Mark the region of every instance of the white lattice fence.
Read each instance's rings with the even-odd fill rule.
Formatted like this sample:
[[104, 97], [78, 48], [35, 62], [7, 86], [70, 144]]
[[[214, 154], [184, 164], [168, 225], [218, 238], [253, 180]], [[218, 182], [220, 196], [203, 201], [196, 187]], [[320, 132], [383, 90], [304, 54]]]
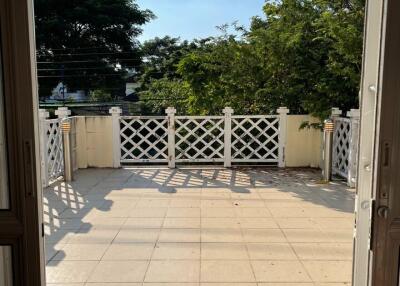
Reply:
[[352, 133], [350, 119], [346, 118], [338, 117], [334, 119], [335, 127], [333, 137], [333, 159], [332, 163], [333, 163], [332, 169], [333, 173], [341, 176], [347, 178], [348, 175], [349, 161], [350, 145], [351, 131]]
[[342, 111], [337, 108], [332, 108], [332, 117], [334, 121], [335, 127], [333, 135], [332, 160], [332, 173], [347, 179], [348, 185], [351, 187], [355, 187], [357, 179], [357, 157], [358, 151], [359, 129], [359, 125], [360, 113], [358, 109], [353, 109], [347, 112], [347, 117], [340, 117]]
[[218, 162], [223, 162], [226, 167], [231, 166], [231, 162], [242, 163], [250, 162], [255, 163], [267, 163], [276, 164], [281, 167], [285, 166], [284, 160], [286, 124], [288, 109], [284, 108], [278, 109], [279, 115], [239, 116], [232, 116], [233, 111], [230, 107], [224, 109], [224, 116], [175, 116], [176, 110], [171, 107], [166, 110], [168, 116], [144, 116], [140, 117], [128, 116], [120, 116], [121, 111], [118, 107], [110, 109], [113, 119], [113, 132], [117, 139], [114, 144], [115, 148], [114, 166], [118, 167], [120, 163], [134, 163], [155, 162], [168, 163], [169, 167], [175, 167], [175, 163]]
[[58, 178], [63, 175], [64, 168], [63, 149], [62, 132], [60, 126], [62, 119], [51, 119], [42, 121], [41, 128], [41, 132], [43, 140], [42, 144], [44, 145], [42, 151], [42, 164], [44, 172], [43, 176], [44, 178], [43, 185], [48, 185], [49, 182]]
[[278, 163], [279, 157], [279, 116], [232, 116], [232, 137], [231, 141], [232, 149], [232, 162], [257, 162]]
[[176, 116], [175, 119], [175, 143], [176, 162], [224, 162], [224, 116]]
[[167, 117], [137, 117], [125, 116], [120, 118], [120, 142], [121, 162], [124, 163], [147, 162], [167, 162], [168, 158], [168, 144], [167, 139], [168, 135], [167, 130]]

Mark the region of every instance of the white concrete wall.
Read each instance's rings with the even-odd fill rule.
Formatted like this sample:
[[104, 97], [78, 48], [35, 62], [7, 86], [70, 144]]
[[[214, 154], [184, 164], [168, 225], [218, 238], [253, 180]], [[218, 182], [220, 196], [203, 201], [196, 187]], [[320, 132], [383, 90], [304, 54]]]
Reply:
[[102, 168], [113, 167], [113, 162], [112, 143], [113, 145], [112, 136], [112, 120], [111, 116], [78, 116], [76, 119], [76, 139], [77, 147], [76, 145], [77, 163], [79, 169], [84, 168], [95, 167]]
[[288, 115], [287, 126], [287, 143], [285, 152], [286, 166], [289, 167], [321, 167], [322, 145], [322, 141], [323, 135], [321, 130], [312, 129], [299, 129], [302, 123], [306, 121], [317, 123], [319, 120], [308, 115]]

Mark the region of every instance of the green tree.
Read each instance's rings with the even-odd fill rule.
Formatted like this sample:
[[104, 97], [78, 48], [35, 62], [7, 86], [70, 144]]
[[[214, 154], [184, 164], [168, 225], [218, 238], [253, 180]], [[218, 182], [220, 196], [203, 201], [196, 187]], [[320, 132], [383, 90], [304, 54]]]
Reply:
[[98, 89], [90, 92], [90, 100], [93, 102], [98, 102], [102, 103], [105, 102], [109, 102], [113, 101], [113, 98], [110, 92], [105, 91], [105, 90]]
[[164, 114], [165, 109], [169, 106], [177, 106], [179, 112], [187, 113], [187, 103], [191, 94], [188, 84], [182, 81], [182, 77], [178, 70], [178, 65], [180, 61], [184, 56], [198, 48], [198, 43], [185, 41], [181, 42], [179, 38], [172, 38], [168, 36], [162, 38], [156, 38], [145, 42], [141, 48], [143, 59], [143, 63], [140, 72], [139, 82], [140, 84], [139, 92], [142, 103], [142, 113], [149, 114]]
[[183, 57], [179, 64], [178, 70], [184, 82], [188, 83], [193, 93], [188, 103], [188, 111], [193, 113], [216, 114], [226, 105], [230, 105], [239, 113], [270, 113], [280, 106], [288, 106], [292, 113], [310, 113], [322, 119], [327, 116], [331, 107], [336, 106], [346, 110], [357, 107], [361, 68], [364, 4], [361, 0], [284, 0], [280, 1], [269, 1], [264, 5], [265, 18], [255, 17], [248, 32], [236, 26], [239, 36], [225, 33], [220, 37], [206, 39], [200, 47]]
[[192, 97], [192, 93], [190, 87], [187, 83], [177, 79], [173, 80], [166, 78], [161, 78], [163, 79], [154, 80], [148, 85], [148, 90], [141, 92], [142, 108], [142, 113], [149, 114], [165, 115], [165, 109], [170, 106], [176, 107], [178, 114], [187, 114], [188, 106], [189, 108], [188, 102]]
[[113, 93], [123, 93], [125, 86], [125, 78], [129, 72], [133, 72], [141, 63], [141, 55], [138, 43], [136, 39], [141, 32], [141, 26], [154, 17], [150, 10], [141, 10], [134, 0], [35, 0], [36, 38], [40, 96], [50, 96], [50, 90], [56, 86], [58, 82], [63, 81], [68, 86], [70, 90], [81, 89], [88, 91], [94, 89], [107, 89]]

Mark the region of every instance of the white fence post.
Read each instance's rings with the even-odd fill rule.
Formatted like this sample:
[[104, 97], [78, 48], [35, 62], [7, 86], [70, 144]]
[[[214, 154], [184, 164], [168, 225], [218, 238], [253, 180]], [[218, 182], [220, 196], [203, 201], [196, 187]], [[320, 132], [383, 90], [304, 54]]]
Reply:
[[116, 168], [120, 168], [121, 166], [121, 149], [120, 145], [121, 141], [120, 134], [120, 117], [122, 113], [122, 111], [120, 107], [112, 107], [108, 110], [112, 117], [112, 126], [113, 146], [113, 167]]
[[175, 117], [176, 109], [173, 107], [167, 107], [166, 112], [168, 120], [168, 164], [169, 168], [175, 168]]
[[340, 108], [335, 108], [335, 107], [331, 109], [331, 116], [333, 120], [335, 117], [340, 117], [342, 114], [342, 110], [338, 109]]
[[68, 107], [60, 107], [55, 111], [55, 115], [57, 115], [57, 117], [61, 119], [62, 118], [66, 118], [70, 116], [71, 114], [71, 110], [68, 109]]
[[350, 128], [351, 132], [349, 148], [348, 175], [348, 185], [353, 188], [356, 186], [357, 178], [357, 164], [358, 164], [357, 160], [358, 148], [359, 133], [360, 109], [351, 109], [347, 114], [350, 119]]
[[48, 155], [47, 144], [47, 131], [46, 120], [49, 116], [49, 112], [48, 112], [44, 109], [39, 109], [39, 125], [40, 141], [39, 139], [40, 144], [41, 164], [41, 173], [42, 187], [47, 187], [49, 183], [49, 178], [47, 160]]
[[285, 153], [287, 133], [287, 116], [290, 110], [286, 107], [279, 107], [281, 108], [277, 109], [277, 113], [279, 114], [279, 144], [278, 159], [279, 159], [278, 163], [278, 167], [283, 168], [286, 166], [285, 157]]
[[225, 117], [224, 118], [225, 122], [224, 123], [224, 167], [226, 168], [230, 168], [231, 166], [231, 159], [232, 161], [231, 155], [231, 151], [232, 145], [231, 147], [232, 125], [232, 115], [235, 111], [233, 109], [229, 107], [225, 107], [223, 111]]

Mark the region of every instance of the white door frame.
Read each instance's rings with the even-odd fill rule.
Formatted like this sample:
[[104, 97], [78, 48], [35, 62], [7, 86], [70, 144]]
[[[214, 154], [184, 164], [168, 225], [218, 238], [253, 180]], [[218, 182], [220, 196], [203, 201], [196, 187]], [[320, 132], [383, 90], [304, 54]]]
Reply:
[[372, 217], [376, 187], [376, 177], [377, 173], [376, 162], [376, 156], [378, 148], [380, 107], [380, 98], [381, 92], [380, 83], [382, 68], [382, 59], [384, 47], [384, 34], [381, 32], [384, 30], [385, 20], [386, 0], [367, 0], [366, 7], [363, 67], [360, 97], [360, 107], [361, 113], [360, 128], [360, 137], [357, 193], [355, 209], [356, 209], [356, 227], [354, 237], [353, 286], [366, 286], [370, 284], [371, 262], [372, 253], [371, 250], [371, 229]]

